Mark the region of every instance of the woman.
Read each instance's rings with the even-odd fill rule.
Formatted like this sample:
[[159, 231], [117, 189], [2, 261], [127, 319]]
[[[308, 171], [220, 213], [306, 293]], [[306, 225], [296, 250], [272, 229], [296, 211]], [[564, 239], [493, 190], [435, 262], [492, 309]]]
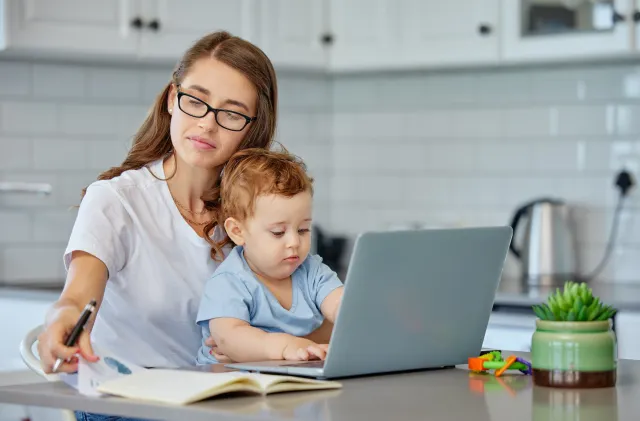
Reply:
[[[178, 63], [170, 81], [157, 98], [144, 122], [135, 136], [132, 148], [121, 166], [106, 171], [86, 189], [64, 257], [68, 275], [63, 292], [48, 314], [38, 348], [44, 371], [50, 373], [57, 357], [65, 360], [57, 372], [73, 372], [78, 368], [74, 354], [79, 352], [89, 361], [97, 361], [89, 342], [89, 330], [92, 340], [135, 364], [147, 367], [171, 367], [193, 365], [202, 337], [195, 323], [198, 305], [204, 284], [230, 248], [215, 246], [226, 234], [216, 225], [219, 193], [218, 179], [227, 160], [237, 150], [252, 147], [268, 148], [274, 135], [277, 115], [277, 88], [275, 72], [269, 59], [255, 45], [224, 32], [216, 32], [203, 37], [189, 49]], [[83, 308], [92, 299], [97, 299], [99, 311], [75, 347], [65, 348], [63, 341], [76, 322]], [[327, 343], [331, 327], [326, 326], [311, 334], [312, 340]], [[216, 346], [209, 338], [208, 345]]]

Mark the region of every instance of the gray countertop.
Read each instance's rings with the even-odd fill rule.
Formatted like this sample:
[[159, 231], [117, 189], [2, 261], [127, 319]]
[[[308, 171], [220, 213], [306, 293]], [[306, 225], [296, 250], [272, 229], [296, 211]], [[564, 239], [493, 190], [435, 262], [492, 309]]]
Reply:
[[[537, 287], [529, 286], [517, 279], [506, 278], [501, 280], [494, 302], [497, 305], [504, 305], [526, 307], [546, 301], [547, 297], [551, 292], [555, 291], [555, 287]], [[613, 305], [620, 310], [633, 311], [640, 311], [640, 281], [636, 284], [621, 284], [598, 282], [588, 284], [592, 289], [594, 294], [600, 297], [603, 302]]]
[[0, 299], [8, 298], [8, 299], [31, 300], [52, 302], [58, 299], [62, 290], [62, 286], [53, 286], [41, 285], [35, 286], [29, 285], [25, 286], [19, 285], [4, 285], [0, 284]]
[[[123, 416], [182, 421], [299, 420], [312, 421], [361, 420], [372, 421], [439, 420], [510, 421], [517, 417], [526, 420], [545, 421], [549, 420], [614, 421], [637, 420], [640, 412], [640, 361], [620, 360], [617, 386], [613, 388], [585, 390], [544, 388], [532, 385], [532, 377], [514, 373], [497, 378], [492, 375], [478, 375], [469, 372], [464, 365], [449, 369], [342, 379], [343, 389], [330, 391], [294, 392], [261, 397], [244, 396], [218, 397], [185, 406], [174, 406], [142, 402], [113, 397], [103, 398], [91, 398], [82, 396], [62, 382], [49, 382], [0, 387], [0, 402], [8, 403], [83, 410]], [[514, 353], [528, 359], [528, 353]], [[221, 369], [212, 366], [213, 372]]]
[[[554, 291], [556, 287], [532, 287], [517, 279], [509, 278], [502, 278], [495, 299], [495, 305], [512, 306], [525, 308], [538, 303], [545, 301], [549, 294]], [[603, 301], [612, 305], [623, 311], [640, 311], [640, 282], [632, 284], [623, 284], [599, 282], [590, 284], [594, 294], [598, 295]], [[38, 299], [52, 301], [58, 298], [62, 290], [62, 285], [46, 283], [42, 284], [10, 285], [4, 285], [0, 283], [0, 298], [13, 297], [20, 299]]]

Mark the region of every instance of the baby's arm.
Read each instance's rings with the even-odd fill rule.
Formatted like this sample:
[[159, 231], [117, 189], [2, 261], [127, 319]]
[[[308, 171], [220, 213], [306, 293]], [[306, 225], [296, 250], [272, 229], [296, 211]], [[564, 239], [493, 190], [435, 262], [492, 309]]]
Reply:
[[315, 297], [316, 304], [326, 321], [334, 324], [338, 314], [342, 299], [344, 288], [343, 284], [336, 273], [330, 267], [323, 263], [319, 256], [315, 256], [310, 260], [312, 263], [312, 268], [310, 272], [311, 279], [312, 291]]
[[325, 349], [309, 340], [284, 333], [268, 333], [252, 326], [246, 321], [234, 318], [223, 317], [210, 320], [209, 325], [212, 336], [223, 353], [234, 361], [239, 362], [248, 362], [266, 360], [307, 360], [315, 357], [323, 359], [325, 355]]
[[343, 294], [344, 289], [343, 285], [335, 289], [331, 292], [327, 296], [322, 302], [320, 308], [323, 315], [326, 319], [332, 323], [335, 323], [340, 306]]

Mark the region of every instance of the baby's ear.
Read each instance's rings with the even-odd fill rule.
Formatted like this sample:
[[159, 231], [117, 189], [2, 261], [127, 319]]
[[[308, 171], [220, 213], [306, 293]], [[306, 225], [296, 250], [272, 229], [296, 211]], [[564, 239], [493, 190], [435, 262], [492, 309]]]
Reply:
[[224, 225], [225, 230], [230, 239], [237, 245], [244, 245], [243, 230], [241, 224], [234, 218], [230, 217], [225, 220]]

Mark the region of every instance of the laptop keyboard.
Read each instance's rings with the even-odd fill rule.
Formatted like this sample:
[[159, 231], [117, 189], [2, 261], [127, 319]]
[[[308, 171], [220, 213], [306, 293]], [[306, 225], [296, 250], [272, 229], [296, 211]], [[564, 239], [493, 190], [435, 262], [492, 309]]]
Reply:
[[298, 363], [286, 364], [283, 366], [290, 367], [295, 367], [316, 368], [323, 368], [324, 364], [324, 361], [320, 360], [315, 360], [311, 361], [307, 361]]

